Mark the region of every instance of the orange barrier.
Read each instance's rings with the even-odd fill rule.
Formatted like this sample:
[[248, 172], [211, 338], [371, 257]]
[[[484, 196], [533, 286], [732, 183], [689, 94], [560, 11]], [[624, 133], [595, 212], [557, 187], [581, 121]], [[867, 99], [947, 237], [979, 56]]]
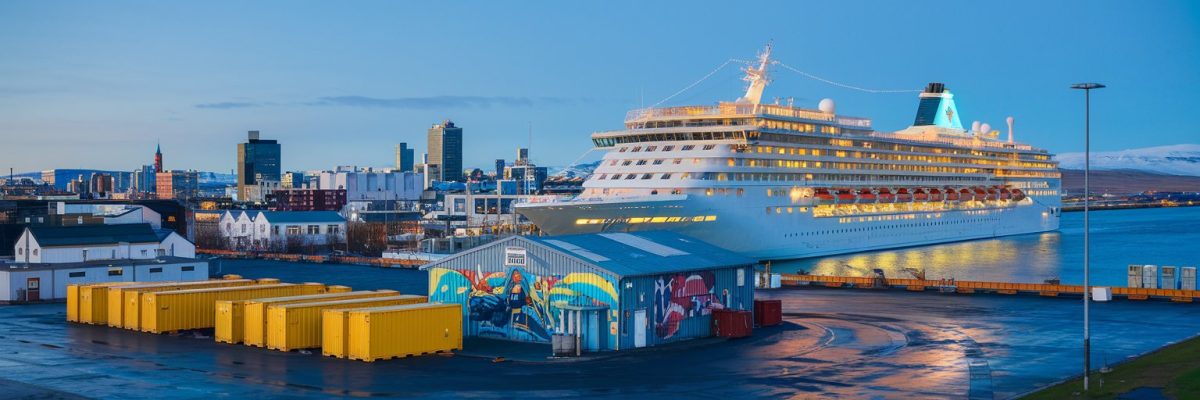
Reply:
[[[976, 293], [995, 293], [1004, 294], [1035, 293], [1041, 296], [1056, 297], [1061, 294], [1074, 295], [1083, 295], [1083, 285], [1048, 284], [975, 281], [963, 281], [950, 279], [930, 280], [899, 278], [886, 278], [886, 287], [902, 287], [909, 291], [940, 290], [965, 294]], [[833, 287], [874, 288], [877, 279], [872, 277], [856, 277], [783, 274], [780, 279], [784, 285], [797, 286], [807, 285]], [[1162, 289], [1111, 287], [1113, 297], [1121, 296], [1131, 300], [1166, 299], [1176, 302], [1187, 302], [1200, 301], [1200, 290]]]
[[237, 259], [264, 259], [297, 262], [322, 263], [329, 262], [333, 263], [370, 265], [384, 267], [390, 267], [394, 266], [415, 267], [425, 263], [419, 260], [397, 259], [374, 257], [306, 255], [282, 253], [266, 253], [208, 249], [197, 249], [197, 253]]

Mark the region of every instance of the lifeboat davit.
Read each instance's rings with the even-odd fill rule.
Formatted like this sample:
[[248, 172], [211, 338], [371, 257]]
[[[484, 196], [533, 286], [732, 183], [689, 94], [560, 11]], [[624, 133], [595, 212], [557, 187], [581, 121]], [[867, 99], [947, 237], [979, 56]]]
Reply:
[[1024, 200], [1026, 196], [1021, 189], [1012, 189], [1012, 197], [1014, 201], [1019, 201]]
[[823, 189], [816, 189], [814, 193], [814, 197], [816, 198], [818, 204], [832, 204], [834, 201], [834, 196], [827, 191], [829, 190], [821, 188]]
[[907, 188], [898, 188], [896, 195], [896, 202], [911, 202], [913, 195], [909, 192]]
[[893, 203], [895, 200], [895, 195], [891, 193], [888, 188], [880, 188], [877, 195], [879, 203]]
[[929, 201], [929, 197], [925, 190], [920, 188], [914, 190], [913, 197], [914, 201], [921, 202]]
[[928, 190], [929, 201], [934, 202], [938, 202], [943, 201], [943, 194], [938, 188], [932, 188]]
[[974, 200], [975, 198], [974, 192], [968, 189], [964, 188], [959, 191], [959, 200], [963, 202], [970, 201]]
[[836, 197], [839, 204], [852, 204], [857, 201], [857, 197], [853, 191], [848, 189], [838, 189]]
[[872, 203], [876, 202], [876, 196], [872, 189], [868, 188], [864, 188], [859, 191], [858, 198], [858, 203]]

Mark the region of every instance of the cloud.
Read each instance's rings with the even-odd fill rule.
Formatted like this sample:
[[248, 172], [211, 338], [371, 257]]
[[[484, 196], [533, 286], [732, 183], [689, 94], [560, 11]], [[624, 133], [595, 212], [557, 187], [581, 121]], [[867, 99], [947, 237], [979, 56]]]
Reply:
[[219, 109], [224, 110], [229, 109], [250, 108], [262, 106], [266, 104], [251, 102], [218, 102], [214, 103], [207, 103], [194, 105], [196, 108], [205, 109]]
[[536, 104], [563, 105], [571, 105], [577, 101], [571, 99], [552, 97], [522, 97], [500, 96], [440, 96], [418, 97], [381, 98], [362, 96], [333, 96], [319, 98], [315, 101], [307, 104], [315, 106], [338, 106], [368, 108], [436, 109], [445, 108], [486, 108], [495, 106], [508, 107], [530, 107]]

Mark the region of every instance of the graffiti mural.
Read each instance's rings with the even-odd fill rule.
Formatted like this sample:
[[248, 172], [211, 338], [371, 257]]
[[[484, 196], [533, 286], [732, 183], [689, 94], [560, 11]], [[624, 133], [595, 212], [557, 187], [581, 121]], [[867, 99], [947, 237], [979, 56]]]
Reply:
[[655, 282], [654, 314], [655, 318], [655, 332], [658, 337], [665, 339], [671, 338], [679, 331], [681, 323], [686, 319], [711, 314], [711, 310], [724, 308], [720, 297], [715, 292], [715, 274], [707, 271], [658, 277]]
[[560, 320], [560, 308], [567, 305], [608, 307], [616, 303], [616, 292], [611, 280], [592, 273], [572, 273], [565, 275], [536, 276], [519, 267], [506, 267], [506, 272], [485, 272], [481, 270], [430, 268], [430, 302], [463, 303], [470, 330], [479, 336], [548, 343]]

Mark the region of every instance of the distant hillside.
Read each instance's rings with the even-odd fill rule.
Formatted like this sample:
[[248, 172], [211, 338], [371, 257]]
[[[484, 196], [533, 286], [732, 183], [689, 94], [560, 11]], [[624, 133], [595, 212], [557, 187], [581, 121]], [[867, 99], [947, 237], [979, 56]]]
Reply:
[[[1126, 194], [1148, 191], [1177, 192], [1200, 192], [1200, 177], [1192, 176], [1172, 175], [1128, 169], [1106, 170], [1092, 169], [1090, 176], [1090, 185], [1093, 193]], [[1083, 192], [1083, 171], [1075, 169], [1062, 169], [1063, 179], [1063, 187], [1066, 193], [1073, 193], [1077, 194]]]
[[[1101, 170], [1133, 170], [1172, 175], [1200, 176], [1200, 145], [1194, 144], [1180, 144], [1176, 145], [1103, 152], [1091, 152], [1091, 167], [1092, 171]], [[1060, 163], [1060, 168], [1080, 170], [1084, 168], [1084, 158], [1082, 153], [1063, 153], [1055, 157]]]

